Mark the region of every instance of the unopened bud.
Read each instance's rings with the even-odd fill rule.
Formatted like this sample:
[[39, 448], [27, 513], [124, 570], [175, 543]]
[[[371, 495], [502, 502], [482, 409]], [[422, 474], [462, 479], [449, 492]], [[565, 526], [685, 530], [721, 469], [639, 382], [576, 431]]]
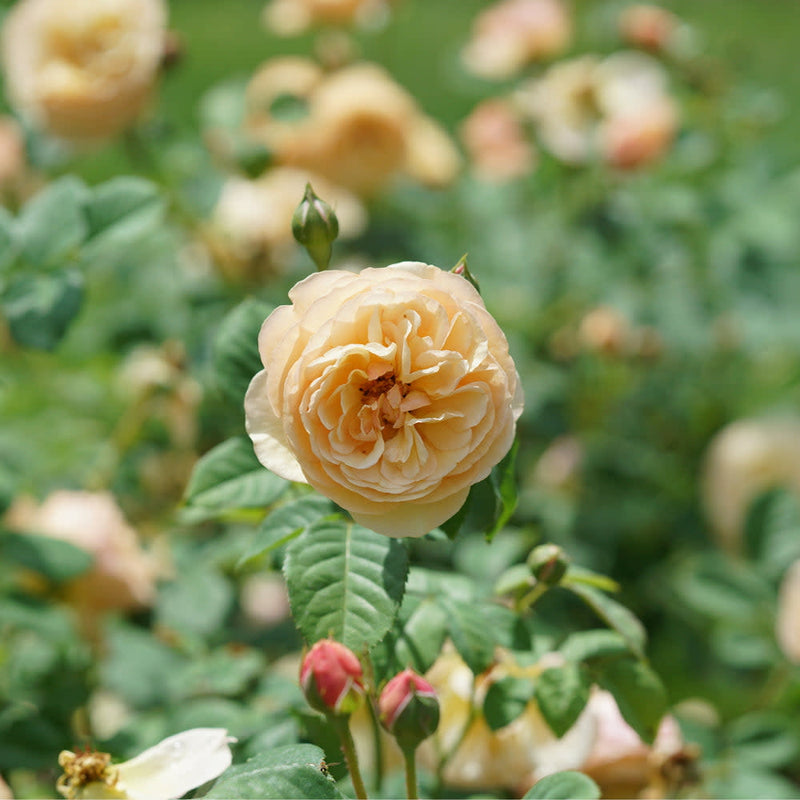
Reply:
[[464, 254], [452, 269], [451, 272], [463, 277], [480, 293], [480, 287], [476, 278], [469, 270], [467, 262], [467, 254]]
[[559, 584], [566, 572], [569, 564], [569, 559], [559, 546], [552, 544], [546, 544], [535, 547], [528, 556], [527, 563], [536, 580], [548, 586], [553, 586]]
[[435, 731], [439, 722], [440, 712], [438, 698], [432, 685], [410, 669], [406, 669], [390, 680], [381, 693], [378, 704], [381, 723], [395, 738], [403, 751], [412, 751]]
[[325, 270], [330, 262], [332, 244], [338, 236], [339, 228], [338, 220], [332, 208], [315, 194], [310, 184], [307, 184], [303, 199], [295, 211], [292, 220], [292, 231], [295, 239], [304, 246], [317, 267], [318, 271]]
[[331, 639], [318, 641], [306, 655], [302, 663], [300, 674], [301, 687], [309, 704], [318, 711], [343, 715], [351, 714], [361, 705], [365, 692], [362, 682], [363, 674], [361, 664], [353, 652], [343, 645]]

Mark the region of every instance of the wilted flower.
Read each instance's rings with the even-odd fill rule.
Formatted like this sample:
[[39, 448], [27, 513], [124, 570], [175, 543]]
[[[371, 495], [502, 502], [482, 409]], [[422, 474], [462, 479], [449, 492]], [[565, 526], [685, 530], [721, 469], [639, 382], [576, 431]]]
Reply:
[[602, 60], [590, 54], [555, 65], [540, 78], [533, 81], [517, 93], [517, 100], [535, 122], [542, 144], [562, 161], [576, 164], [599, 158], [619, 168], [632, 168], [651, 163], [665, 152], [674, 137], [678, 123], [677, 107], [667, 91], [667, 76], [663, 66], [646, 54], [631, 51], [616, 53]]
[[639, 736], [624, 719], [613, 696], [608, 692], [594, 687], [586, 711], [594, 716], [597, 724], [597, 734], [594, 746], [589, 756], [579, 768], [598, 783], [605, 797], [641, 797], [655, 798], [675, 796], [677, 786], [669, 786], [662, 772], [663, 765], [672, 757], [682, 753], [689, 757], [690, 753], [684, 750], [684, 744], [679, 725], [674, 717], [667, 715], [660, 722], [654, 742], [651, 746], [644, 743]]
[[68, 598], [90, 619], [100, 612], [112, 609], [132, 610], [150, 605], [155, 595], [156, 564], [153, 558], [142, 549], [136, 532], [126, 521], [111, 493], [61, 490], [51, 493], [39, 507], [28, 500], [17, 501], [8, 512], [6, 522], [11, 528], [42, 534], [69, 542], [93, 555], [93, 568], [71, 581], [67, 591]]
[[748, 509], [758, 495], [772, 488], [785, 487], [800, 496], [800, 420], [793, 418], [755, 418], [740, 420], [730, 424], [717, 433], [709, 446], [703, 470], [702, 489], [704, 504], [713, 532], [722, 546], [735, 552], [740, 548]]
[[471, 39], [462, 52], [462, 58], [467, 69], [474, 74], [487, 78], [500, 80], [512, 77], [528, 64], [558, 55], [566, 49], [572, 37], [572, 23], [566, 7], [561, 0], [500, 0], [481, 12], [474, 21]]
[[267, 172], [256, 180], [234, 177], [227, 179], [216, 205], [208, 232], [208, 241], [216, 258], [224, 272], [231, 277], [253, 279], [285, 268], [298, 246], [292, 236], [292, 218], [309, 181], [335, 210], [339, 223], [340, 236], [346, 240], [362, 232], [367, 223], [366, 212], [361, 202], [352, 194], [304, 171], [287, 167], [278, 167]]
[[488, 181], [502, 182], [530, 173], [535, 163], [534, 149], [525, 134], [520, 114], [513, 104], [503, 99], [493, 98], [478, 104], [460, 126], [460, 136], [468, 155], [472, 169], [481, 178]]
[[382, 23], [388, 16], [390, 9], [390, 0], [270, 0], [263, 12], [264, 23], [269, 30], [280, 36], [291, 36], [301, 34], [312, 26], [327, 25], [353, 25], [361, 27], [373, 27]]
[[71, 140], [92, 140], [113, 136], [131, 124], [140, 114], [151, 95], [163, 52], [167, 10], [163, 0], [20, 0], [10, 11], [4, 22], [2, 34], [3, 65], [8, 93], [14, 106], [37, 126], [56, 136]]
[[[419, 748], [420, 762], [431, 770], [436, 768], [439, 753], [446, 753], [458, 745], [453, 757], [446, 764], [443, 777], [448, 785], [469, 788], [509, 788], [522, 793], [541, 777], [556, 771], [580, 768], [594, 745], [596, 722], [591, 714], [584, 712], [570, 731], [558, 739], [545, 722], [535, 702], [531, 701], [523, 713], [508, 725], [492, 732], [481, 713], [469, 722], [471, 704], [480, 709], [487, 692], [493, 682], [507, 676], [534, 678], [544, 667], [543, 663], [523, 670], [506, 653], [500, 654], [498, 662], [490, 671], [476, 677], [453, 649], [446, 649], [425, 676], [435, 689], [440, 700], [441, 716], [437, 732]], [[465, 725], [469, 723], [469, 727], [461, 740]]]
[[631, 45], [656, 52], [661, 52], [669, 47], [670, 41], [682, 23], [675, 14], [659, 6], [648, 4], [635, 4], [625, 9], [622, 13], [619, 21], [620, 33], [624, 41]]
[[260, 331], [259, 346], [264, 369], [253, 378], [245, 399], [247, 429], [261, 463], [288, 480], [307, 482], [349, 511], [357, 522], [388, 536], [421, 536], [448, 519], [463, 505], [472, 484], [483, 479], [511, 447], [522, 406], [520, 382], [504, 335], [466, 279], [423, 263], [404, 262], [381, 269], [367, 269], [358, 274], [339, 271], [317, 272], [296, 285], [289, 293], [292, 305], [279, 307], [267, 318]]
[[386, 685], [380, 695], [378, 704], [380, 720], [384, 727], [394, 736], [401, 748], [405, 750], [412, 750], [435, 731], [439, 721], [440, 713], [437, 695], [430, 683], [410, 669], [406, 669], [391, 679]]
[[127, 798], [131, 800], [174, 800], [181, 797], [189, 791], [217, 777], [229, 767], [233, 759], [229, 745], [237, 740], [227, 735], [226, 729], [212, 728], [195, 728], [169, 737], [130, 760], [112, 766], [109, 754], [92, 751], [62, 751], [58, 762], [64, 772], [57, 784], [58, 791], [67, 798], [86, 800], [93, 798]]
[[360, 706], [364, 698], [365, 690], [362, 682], [363, 674], [361, 665], [354, 653], [342, 644], [331, 639], [317, 641], [303, 659], [300, 672], [300, 683], [307, 700], [314, 709], [325, 713], [350, 714]]
[[775, 628], [776, 639], [783, 653], [790, 662], [800, 665], [800, 559], [790, 565], [783, 577], [779, 590], [777, 614]]
[[460, 166], [460, 158], [450, 138], [436, 122], [422, 113], [413, 97], [377, 65], [366, 63], [350, 65], [325, 76], [314, 63], [295, 58], [284, 58], [268, 63], [257, 72], [247, 90], [248, 113], [246, 123], [247, 134], [262, 142], [273, 154], [277, 163], [305, 169], [359, 194], [373, 194], [381, 189], [395, 176], [406, 175], [427, 185], [442, 186], [453, 180]]

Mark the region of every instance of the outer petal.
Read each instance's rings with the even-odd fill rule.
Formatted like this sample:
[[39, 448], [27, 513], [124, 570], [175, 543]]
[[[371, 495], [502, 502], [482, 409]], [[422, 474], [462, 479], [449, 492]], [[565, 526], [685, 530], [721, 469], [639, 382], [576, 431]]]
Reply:
[[271, 471], [289, 481], [307, 482], [300, 465], [286, 443], [282, 423], [272, 409], [267, 396], [267, 370], [261, 370], [251, 381], [245, 397], [246, 430], [253, 442], [256, 454], [260, 462]]
[[375, 504], [375, 507], [380, 509], [380, 513], [375, 515], [350, 511], [352, 517], [359, 524], [383, 535], [395, 538], [423, 536], [446, 521], [458, 511], [466, 500], [470, 487], [468, 486], [453, 494], [433, 503], [424, 503], [420, 502]]
[[132, 800], [173, 800], [182, 796], [187, 792], [218, 776], [230, 766], [232, 758], [229, 744], [235, 740], [222, 728], [195, 728], [169, 737], [132, 759], [117, 766], [120, 786]]

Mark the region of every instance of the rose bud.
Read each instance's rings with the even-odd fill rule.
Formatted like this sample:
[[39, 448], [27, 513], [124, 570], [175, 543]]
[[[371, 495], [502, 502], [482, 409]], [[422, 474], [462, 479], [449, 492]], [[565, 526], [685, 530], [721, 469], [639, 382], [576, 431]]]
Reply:
[[395, 738], [403, 751], [412, 751], [436, 730], [440, 715], [439, 702], [433, 686], [410, 669], [406, 669], [390, 680], [383, 689], [379, 699], [379, 714], [381, 723]]
[[546, 544], [535, 547], [528, 556], [527, 563], [536, 580], [549, 586], [557, 585], [565, 575], [569, 564], [569, 559], [559, 546], [552, 544]]
[[300, 674], [300, 684], [308, 702], [316, 710], [329, 714], [348, 715], [357, 709], [363, 700], [365, 690], [361, 681], [363, 673], [361, 665], [354, 653], [343, 645], [331, 639], [326, 639], [316, 643], [306, 655], [302, 663]]
[[330, 260], [332, 244], [339, 234], [339, 225], [338, 220], [331, 206], [316, 196], [309, 182], [306, 187], [305, 195], [295, 212], [292, 219], [292, 231], [296, 240], [305, 247], [319, 271], [325, 270]]

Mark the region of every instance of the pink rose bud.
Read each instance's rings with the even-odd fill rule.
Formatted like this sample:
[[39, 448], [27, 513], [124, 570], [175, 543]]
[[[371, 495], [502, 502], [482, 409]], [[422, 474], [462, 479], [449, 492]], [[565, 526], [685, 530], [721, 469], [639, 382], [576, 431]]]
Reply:
[[436, 730], [439, 722], [440, 711], [437, 695], [432, 685], [410, 669], [406, 669], [388, 682], [379, 697], [379, 712], [381, 723], [395, 738], [403, 751], [413, 750]]
[[365, 691], [361, 680], [363, 674], [361, 664], [353, 652], [343, 645], [331, 639], [318, 641], [305, 656], [300, 670], [300, 683], [307, 700], [313, 708], [322, 712], [346, 715], [356, 710], [362, 702]]

